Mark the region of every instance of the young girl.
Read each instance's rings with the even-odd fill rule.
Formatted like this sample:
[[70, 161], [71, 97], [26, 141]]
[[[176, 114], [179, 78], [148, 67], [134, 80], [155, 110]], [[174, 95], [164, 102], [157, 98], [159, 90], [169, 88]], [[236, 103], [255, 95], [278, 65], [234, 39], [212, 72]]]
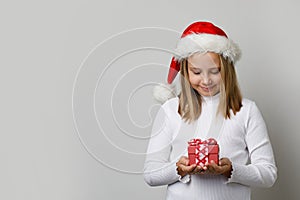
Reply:
[[[172, 59], [168, 76], [168, 84], [172, 83], [178, 72], [180, 72], [181, 93], [173, 98], [167, 97], [167, 101], [162, 105], [156, 117], [152, 130], [152, 136], [149, 142], [144, 170], [144, 179], [150, 186], [168, 185], [166, 199], [175, 200], [189, 199], [222, 200], [241, 200], [250, 199], [251, 192], [249, 187], [272, 187], [277, 177], [277, 170], [265, 123], [255, 103], [242, 97], [238, 84], [234, 64], [240, 57], [240, 51], [237, 45], [229, 39], [223, 30], [209, 22], [194, 22], [183, 33], [175, 51], [175, 55]], [[220, 148], [220, 159], [218, 163], [211, 162], [201, 166], [189, 165], [189, 160], [187, 156], [187, 142], [193, 138], [207, 139], [209, 130], [215, 126], [214, 122], [217, 116], [221, 116], [222, 126], [218, 131], [217, 141]], [[161, 101], [164, 95], [156, 91], [156, 98]], [[191, 129], [182, 127], [194, 127], [198, 129]]]

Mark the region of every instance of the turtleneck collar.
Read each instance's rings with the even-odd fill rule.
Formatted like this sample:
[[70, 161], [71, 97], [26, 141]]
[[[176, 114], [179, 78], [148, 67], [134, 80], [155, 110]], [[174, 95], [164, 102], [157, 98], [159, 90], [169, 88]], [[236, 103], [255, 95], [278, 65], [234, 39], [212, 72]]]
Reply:
[[202, 96], [202, 99], [205, 101], [203, 102], [210, 103], [218, 103], [219, 101], [220, 96], [220, 92], [215, 95], [213, 96]]

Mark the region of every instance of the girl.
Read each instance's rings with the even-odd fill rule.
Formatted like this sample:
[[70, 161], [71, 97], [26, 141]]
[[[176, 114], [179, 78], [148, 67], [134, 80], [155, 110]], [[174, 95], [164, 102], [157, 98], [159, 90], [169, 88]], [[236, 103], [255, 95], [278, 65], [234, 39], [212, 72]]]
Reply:
[[[259, 110], [254, 102], [242, 97], [238, 84], [234, 64], [240, 57], [240, 51], [237, 45], [229, 39], [223, 30], [209, 22], [194, 22], [183, 33], [175, 51], [175, 55], [172, 59], [168, 76], [168, 84], [172, 83], [178, 72], [180, 72], [181, 91], [179, 96], [172, 98], [168, 97], [157, 114], [152, 130], [152, 136], [149, 142], [144, 170], [144, 179], [150, 186], [168, 185], [167, 192], [167, 199], [173, 200], [192, 199], [220, 200], [249, 199], [251, 194], [250, 187], [272, 187], [277, 177], [277, 170], [265, 123]], [[218, 131], [217, 141], [220, 147], [220, 159], [218, 163], [207, 163], [203, 166], [189, 165], [189, 160], [186, 153], [187, 143], [191, 138], [206, 138], [210, 129], [216, 126], [213, 122], [217, 116], [221, 116], [222, 126]], [[154, 96], [162, 102], [162, 95], [160, 89], [156, 89]], [[197, 131], [191, 127], [197, 126]]]

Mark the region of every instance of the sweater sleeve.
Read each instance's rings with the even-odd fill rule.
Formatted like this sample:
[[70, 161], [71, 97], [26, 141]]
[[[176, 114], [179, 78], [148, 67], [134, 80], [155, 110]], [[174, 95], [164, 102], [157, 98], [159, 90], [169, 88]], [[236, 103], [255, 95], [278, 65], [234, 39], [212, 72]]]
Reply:
[[170, 118], [167, 114], [165, 108], [161, 107], [157, 115], [152, 128], [151, 137], [149, 141], [146, 158], [144, 166], [144, 178], [145, 182], [151, 186], [167, 185], [178, 181], [180, 176], [177, 173], [176, 161], [170, 161], [170, 155], [172, 148], [171, 144], [172, 140], [172, 131], [170, 122]]
[[242, 184], [247, 185], [253, 187], [271, 187], [277, 179], [277, 169], [275, 163], [272, 147], [269, 139], [266, 126], [262, 116], [259, 110], [254, 102], [252, 102], [249, 112], [249, 116], [246, 125], [246, 134], [245, 139], [249, 153], [250, 163], [246, 165], [238, 163], [232, 163], [232, 174], [230, 178], [227, 183], [233, 182]]

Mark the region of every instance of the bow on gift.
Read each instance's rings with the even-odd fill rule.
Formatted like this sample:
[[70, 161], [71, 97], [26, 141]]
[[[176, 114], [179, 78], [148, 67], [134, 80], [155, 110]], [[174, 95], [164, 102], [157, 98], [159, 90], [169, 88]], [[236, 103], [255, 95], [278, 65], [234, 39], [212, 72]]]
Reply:
[[204, 140], [203, 141], [200, 139], [193, 139], [188, 142], [189, 146], [188, 147], [189, 165], [194, 164], [203, 166], [204, 165], [212, 160], [214, 160], [215, 163], [219, 163], [218, 162], [219, 155], [218, 157], [219, 150], [219, 146], [216, 140], [212, 138], [208, 138], [210, 139]]
[[201, 144], [217, 145], [217, 141], [213, 138], [210, 138], [206, 140], [201, 141], [203, 140], [199, 139], [191, 139], [188, 143], [189, 145], [194, 146]]

